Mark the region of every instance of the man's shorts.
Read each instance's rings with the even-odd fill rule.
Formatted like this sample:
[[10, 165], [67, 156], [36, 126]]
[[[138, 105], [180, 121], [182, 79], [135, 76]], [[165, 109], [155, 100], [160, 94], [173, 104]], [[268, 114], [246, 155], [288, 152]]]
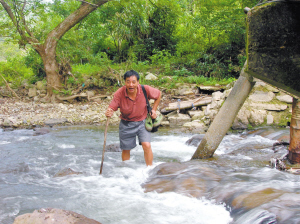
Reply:
[[146, 130], [145, 127], [145, 120], [141, 121], [126, 121], [121, 119], [121, 121], [119, 125], [119, 130], [120, 148], [123, 150], [130, 150], [136, 147], [136, 136], [137, 136], [139, 140], [139, 145], [143, 142], [150, 142], [151, 140], [151, 133]]

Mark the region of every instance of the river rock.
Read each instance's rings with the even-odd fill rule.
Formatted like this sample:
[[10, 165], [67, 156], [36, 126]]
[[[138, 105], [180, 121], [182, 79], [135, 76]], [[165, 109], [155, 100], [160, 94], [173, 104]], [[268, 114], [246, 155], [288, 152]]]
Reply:
[[232, 202], [232, 207], [235, 208], [242, 208], [251, 209], [259, 206], [266, 203], [279, 197], [285, 193], [284, 191], [271, 188], [267, 188], [267, 189], [260, 190], [255, 192], [247, 193], [237, 196]]
[[204, 115], [204, 111], [197, 110], [193, 111], [192, 110], [188, 111], [188, 113], [192, 119], [193, 120], [201, 119]]
[[122, 151], [120, 147], [120, 144], [118, 143], [115, 143], [108, 145], [105, 147], [105, 151], [110, 152], [121, 152]]
[[201, 166], [198, 161], [188, 161], [190, 162], [180, 163], [173, 162], [165, 163], [161, 164], [155, 167], [150, 176], [147, 182], [142, 185], [145, 190], [145, 192], [149, 192], [153, 191], [158, 193], [169, 192], [174, 192], [185, 195], [200, 198], [198, 197], [203, 197], [208, 189], [207, 186], [209, 182], [214, 181], [220, 180], [220, 178], [212, 169], [205, 167]]
[[50, 132], [50, 129], [46, 127], [41, 127], [43, 128], [38, 128], [33, 130], [35, 131], [33, 135], [35, 136], [42, 135], [46, 134]]
[[6, 117], [2, 123], [2, 126], [5, 127], [11, 127], [13, 124], [13, 122], [7, 118]]
[[264, 110], [253, 110], [251, 111], [250, 112], [250, 116], [249, 120], [251, 124], [259, 125], [263, 124], [265, 119], [267, 115], [267, 112]]
[[50, 119], [45, 121], [44, 124], [46, 125], [53, 126], [58, 124], [62, 124], [68, 121], [66, 118], [59, 118], [55, 119]]
[[86, 91], [88, 98], [95, 96], [95, 92], [91, 90], [92, 91]]
[[238, 113], [236, 118], [235, 119], [235, 123], [238, 122], [240, 122], [246, 125], [246, 127], [249, 123], [249, 119], [251, 115], [251, 114], [250, 110], [248, 110], [244, 107], [242, 107]]
[[153, 75], [152, 73], [148, 73], [145, 77], [145, 80], [157, 80], [158, 79], [157, 76]]
[[186, 114], [178, 113], [177, 115], [177, 113], [174, 115], [168, 116], [168, 119], [170, 123], [171, 128], [173, 126], [180, 126], [187, 122], [190, 122], [191, 121], [191, 117], [190, 116]]
[[30, 98], [37, 96], [37, 91], [36, 87], [32, 87], [34, 88], [29, 88], [28, 95]]
[[212, 94], [212, 102], [215, 101], [219, 101], [224, 99], [224, 96], [222, 92], [218, 91], [213, 93]]
[[196, 90], [193, 90], [193, 87], [191, 85], [187, 85], [181, 84], [179, 86], [178, 84], [176, 91], [175, 89], [174, 95], [184, 96], [193, 95], [195, 94]]
[[248, 127], [249, 126], [245, 124], [237, 119], [235, 119], [231, 127], [231, 129], [236, 130], [246, 130]]
[[52, 223], [61, 224], [101, 224], [101, 223], [95, 220], [86, 217], [80, 214], [70, 211], [54, 208], [41, 208], [43, 209], [36, 210], [32, 213], [29, 213], [21, 215], [17, 217], [16, 218], [13, 224], [48, 224]]
[[285, 104], [276, 104], [260, 103], [250, 103], [250, 107], [253, 108], [261, 110], [276, 111], [283, 111], [287, 109], [289, 107]]
[[198, 146], [205, 135], [206, 134], [198, 134], [193, 136], [191, 137], [193, 138], [191, 138], [184, 143], [187, 145], [188, 145], [197, 147]]
[[205, 124], [199, 120], [194, 120], [190, 122], [188, 122], [183, 124], [183, 127], [193, 129], [201, 129], [205, 128]]
[[223, 93], [223, 97], [221, 98], [226, 99], [227, 98], [232, 90], [232, 88], [228, 89], [226, 89]]
[[161, 122], [161, 126], [170, 126], [170, 122], [166, 120], [164, 120]]
[[70, 175], [75, 175], [73, 174], [78, 175], [83, 173], [81, 172], [77, 172], [73, 170], [70, 168], [65, 168], [56, 173], [53, 177], [62, 177]]
[[293, 97], [292, 97], [288, 95], [280, 95], [275, 97], [280, 101], [285, 102], [291, 104], [293, 101]]
[[210, 105], [210, 109], [216, 109], [217, 110], [221, 108], [223, 101], [222, 99], [222, 101], [216, 100], [212, 101], [212, 103]]
[[267, 117], [267, 125], [269, 125], [273, 124], [274, 120], [274, 117], [270, 114], [268, 114]]
[[272, 92], [255, 91], [254, 93], [249, 96], [249, 99], [255, 102], [268, 102], [272, 101], [275, 96], [276, 95]]
[[36, 84], [36, 88], [39, 90], [46, 90], [46, 84], [45, 86], [44, 82], [40, 81], [37, 81]]

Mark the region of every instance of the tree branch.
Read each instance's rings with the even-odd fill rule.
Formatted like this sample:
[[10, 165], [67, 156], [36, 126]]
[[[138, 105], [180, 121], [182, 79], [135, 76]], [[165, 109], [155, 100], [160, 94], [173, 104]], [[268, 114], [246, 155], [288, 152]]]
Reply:
[[11, 89], [9, 85], [5, 79], [2, 75], [1, 73], [0, 75], [3, 79], [8, 89], [19, 99], [21, 99], [15, 92], [15, 91]]
[[[10, 18], [17, 30], [21, 37], [25, 40], [31, 43], [39, 43], [39, 42], [30, 31], [27, 26], [24, 17], [22, 12], [22, 22], [26, 31], [30, 36], [31, 37], [27, 37], [25, 34], [24, 29], [23, 31], [19, 24], [19, 21], [14, 14], [11, 8], [4, 0], [0, 0], [0, 2], [4, 8]], [[16, 9], [15, 9], [17, 14], [18, 14], [18, 10], [16, 5], [14, 5]], [[26, 0], [23, 5], [22, 10], [24, 10], [24, 6], [25, 8]]]
[[48, 44], [52, 45], [54, 41], [55, 42], [56, 42], [69, 30], [88, 15], [95, 10], [100, 6], [111, 0], [99, 0], [94, 3], [96, 4], [87, 3], [83, 2], [77, 10], [71, 14], [63, 21], [52, 31], [49, 34], [44, 44]]

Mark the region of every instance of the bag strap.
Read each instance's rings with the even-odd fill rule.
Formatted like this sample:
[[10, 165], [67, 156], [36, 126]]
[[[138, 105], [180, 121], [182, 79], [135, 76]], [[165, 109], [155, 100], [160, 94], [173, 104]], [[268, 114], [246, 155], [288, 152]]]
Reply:
[[147, 93], [145, 89], [144, 85], [141, 85], [146, 101], [148, 114], [149, 113], [150, 115], [152, 113], [152, 109], [149, 102], [147, 95]]

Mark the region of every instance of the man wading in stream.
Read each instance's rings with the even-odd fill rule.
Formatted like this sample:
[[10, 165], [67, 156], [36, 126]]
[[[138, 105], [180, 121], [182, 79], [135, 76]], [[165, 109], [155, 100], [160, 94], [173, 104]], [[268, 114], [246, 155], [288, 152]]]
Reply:
[[[148, 113], [147, 108], [146, 100], [141, 86], [139, 83], [139, 74], [133, 70], [129, 70], [124, 75], [125, 85], [116, 91], [112, 100], [105, 114], [107, 117], [111, 117], [113, 114], [113, 112], [120, 108], [121, 115], [120, 116], [121, 120], [119, 126], [119, 131], [120, 147], [122, 150], [122, 160], [125, 161], [130, 159], [130, 150], [136, 147], [136, 136], [138, 136], [139, 142], [142, 147], [144, 151], [144, 155], [145, 161], [147, 166], [151, 166], [153, 161], [153, 155], [150, 142], [151, 140], [151, 133], [145, 129], [145, 121]], [[152, 110], [150, 114], [152, 119], [155, 119], [153, 125], [161, 122], [163, 116], [157, 116], [156, 111], [161, 99], [161, 91], [150, 86], [144, 85], [148, 98], [149, 99], [154, 99], [155, 101], [153, 105]]]

